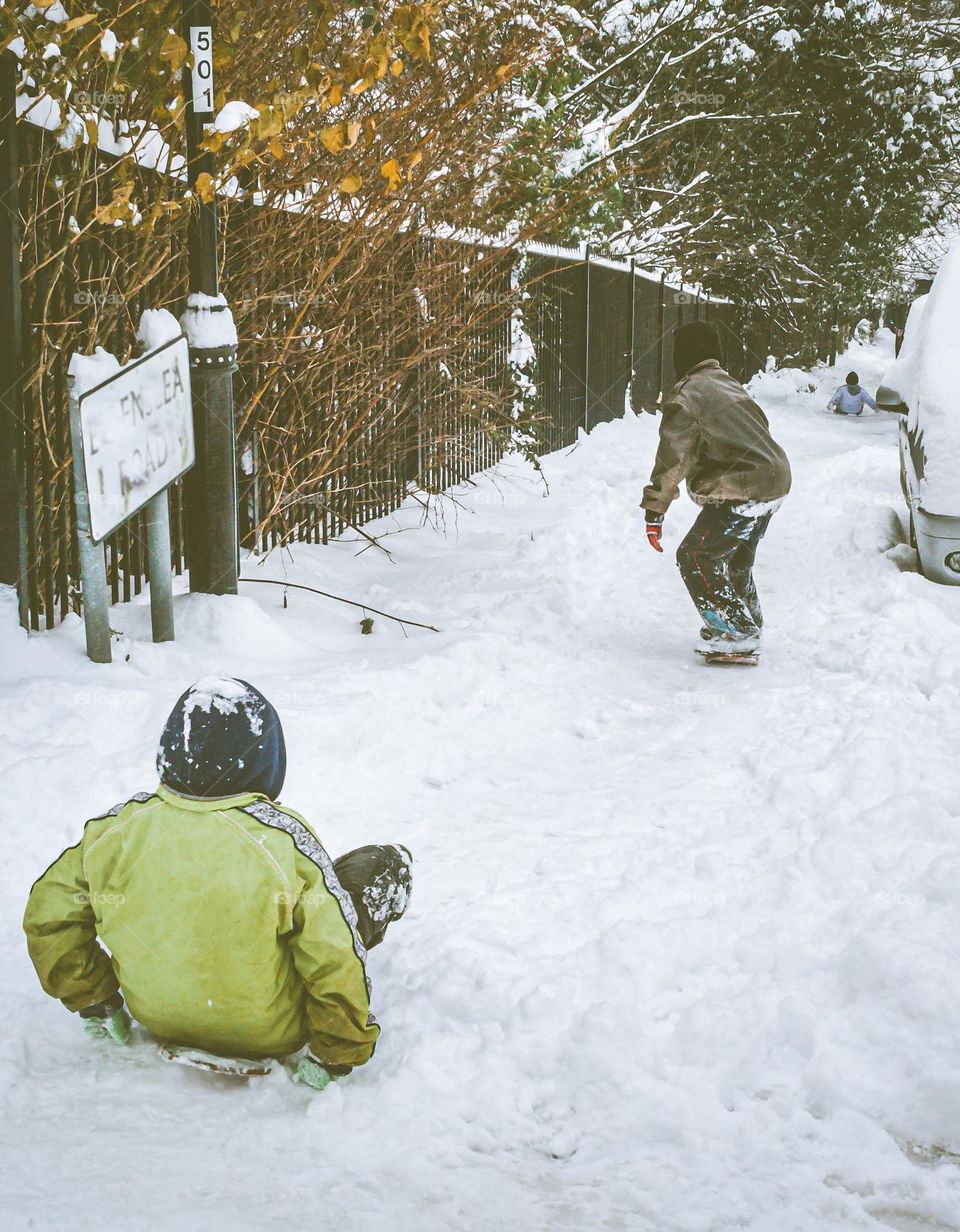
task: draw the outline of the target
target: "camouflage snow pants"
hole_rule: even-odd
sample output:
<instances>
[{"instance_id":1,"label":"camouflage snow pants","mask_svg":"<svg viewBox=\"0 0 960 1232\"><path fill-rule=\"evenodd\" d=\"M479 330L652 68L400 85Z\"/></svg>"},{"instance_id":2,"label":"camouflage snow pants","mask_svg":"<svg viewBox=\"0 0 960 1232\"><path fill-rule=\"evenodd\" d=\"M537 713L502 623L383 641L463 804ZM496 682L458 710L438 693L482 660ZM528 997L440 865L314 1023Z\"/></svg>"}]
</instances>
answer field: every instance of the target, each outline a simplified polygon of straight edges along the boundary
<instances>
[{"instance_id":1,"label":"camouflage snow pants","mask_svg":"<svg viewBox=\"0 0 960 1232\"><path fill-rule=\"evenodd\" d=\"M759 638L763 619L753 575L753 569L757 548L780 501L766 502L717 503L705 506L678 548L677 561L683 579L709 633L738 640Z\"/></svg>"}]
</instances>

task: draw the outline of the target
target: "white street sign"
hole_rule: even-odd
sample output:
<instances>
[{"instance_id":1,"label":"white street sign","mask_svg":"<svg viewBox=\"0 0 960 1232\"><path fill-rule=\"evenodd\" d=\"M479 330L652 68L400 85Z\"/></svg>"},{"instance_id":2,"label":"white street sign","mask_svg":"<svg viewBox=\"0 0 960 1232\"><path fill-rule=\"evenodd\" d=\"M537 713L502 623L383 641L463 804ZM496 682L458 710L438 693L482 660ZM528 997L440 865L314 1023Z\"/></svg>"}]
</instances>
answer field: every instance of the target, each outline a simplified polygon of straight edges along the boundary
<instances>
[{"instance_id":1,"label":"white street sign","mask_svg":"<svg viewBox=\"0 0 960 1232\"><path fill-rule=\"evenodd\" d=\"M212 114L214 110L213 77L212 26L189 26L189 46L195 60L191 71L192 85L192 108L195 114Z\"/></svg>"},{"instance_id":2,"label":"white street sign","mask_svg":"<svg viewBox=\"0 0 960 1232\"><path fill-rule=\"evenodd\" d=\"M98 542L193 466L195 457L188 342L181 336L123 367L108 380L80 395L79 411L91 537Z\"/></svg>"}]
</instances>

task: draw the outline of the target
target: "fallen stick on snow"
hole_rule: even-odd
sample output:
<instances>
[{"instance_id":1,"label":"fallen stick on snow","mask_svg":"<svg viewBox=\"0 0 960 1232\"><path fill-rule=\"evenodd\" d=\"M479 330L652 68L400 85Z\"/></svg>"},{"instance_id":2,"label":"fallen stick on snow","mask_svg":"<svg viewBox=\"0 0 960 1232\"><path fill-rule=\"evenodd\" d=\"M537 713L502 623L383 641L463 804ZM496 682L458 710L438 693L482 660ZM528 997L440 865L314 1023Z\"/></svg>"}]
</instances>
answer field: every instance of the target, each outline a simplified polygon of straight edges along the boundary
<instances>
[{"instance_id":1,"label":"fallen stick on snow","mask_svg":"<svg viewBox=\"0 0 960 1232\"><path fill-rule=\"evenodd\" d=\"M370 612L403 625L407 625L439 633L439 629L434 626L398 617L389 613L371 607L367 604L352 600L309 586L277 579L254 579L242 576L239 581L258 584L271 584L305 591L359 608L366 612Z\"/></svg>"}]
</instances>

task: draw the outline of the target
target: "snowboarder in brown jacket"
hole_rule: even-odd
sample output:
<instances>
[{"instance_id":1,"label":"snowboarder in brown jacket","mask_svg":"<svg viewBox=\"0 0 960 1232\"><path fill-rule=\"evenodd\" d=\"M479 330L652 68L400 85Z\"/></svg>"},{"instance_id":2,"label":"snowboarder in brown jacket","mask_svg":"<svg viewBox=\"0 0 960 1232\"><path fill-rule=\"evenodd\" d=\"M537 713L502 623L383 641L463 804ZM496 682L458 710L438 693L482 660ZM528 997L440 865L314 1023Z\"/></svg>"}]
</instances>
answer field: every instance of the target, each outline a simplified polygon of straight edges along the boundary
<instances>
[{"instance_id":1,"label":"snowboarder in brown jacket","mask_svg":"<svg viewBox=\"0 0 960 1232\"><path fill-rule=\"evenodd\" d=\"M647 537L652 547L660 553L663 518L684 480L691 498L703 508L676 553L681 575L703 621L704 650L721 655L757 655L763 618L752 573L756 551L773 515L790 488L791 474L787 456L770 434L767 418L740 383L721 367L721 336L712 324L700 320L679 327L674 334L674 365L678 381L664 401L659 447L651 478L643 494Z\"/></svg>"}]
</instances>

